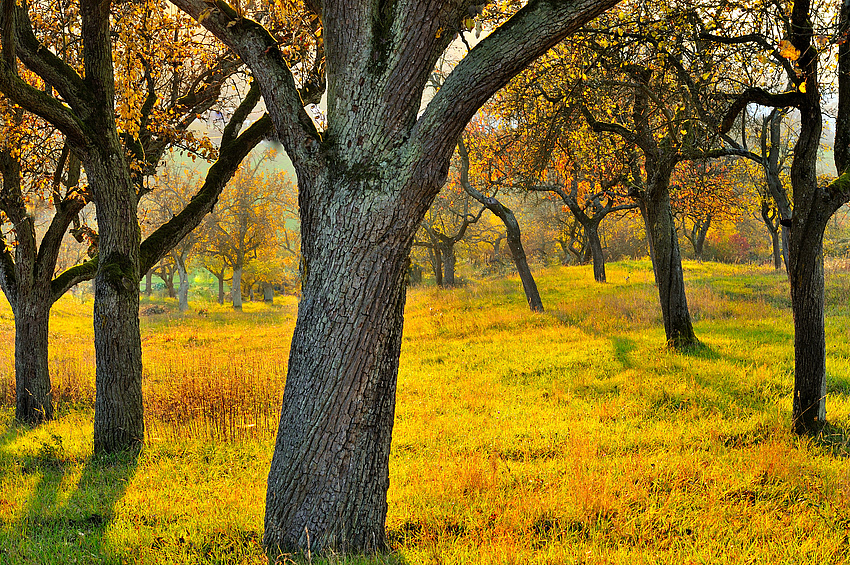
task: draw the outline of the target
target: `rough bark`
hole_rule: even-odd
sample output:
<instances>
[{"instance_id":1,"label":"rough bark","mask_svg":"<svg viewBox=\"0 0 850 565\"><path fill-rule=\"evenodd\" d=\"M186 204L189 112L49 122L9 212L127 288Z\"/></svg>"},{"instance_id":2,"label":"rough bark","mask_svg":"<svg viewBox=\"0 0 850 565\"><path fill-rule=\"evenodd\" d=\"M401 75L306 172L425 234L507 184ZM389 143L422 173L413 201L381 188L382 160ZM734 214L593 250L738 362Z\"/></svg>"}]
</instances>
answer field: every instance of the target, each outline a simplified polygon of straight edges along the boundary
<instances>
[{"instance_id":1,"label":"rough bark","mask_svg":"<svg viewBox=\"0 0 850 565\"><path fill-rule=\"evenodd\" d=\"M415 225L399 225L376 189L341 186L302 211L302 230L314 244L305 248L302 295L293 343L276 448L269 478L265 539L268 546L281 548L306 547L308 531L314 547L334 547L343 550L384 549L388 463L395 399L395 385L402 332L406 266ZM345 189L359 214L347 214L348 205L332 200L332 193ZM345 247L329 245L341 234Z\"/></svg>"},{"instance_id":2,"label":"rough bark","mask_svg":"<svg viewBox=\"0 0 850 565\"><path fill-rule=\"evenodd\" d=\"M49 323L49 312L52 301L43 293L32 293L28 296L20 298L14 310L15 324L16 420L29 424L34 425L53 418L53 405L51 395L51 385L48 361Z\"/></svg>"},{"instance_id":3,"label":"rough bark","mask_svg":"<svg viewBox=\"0 0 850 565\"><path fill-rule=\"evenodd\" d=\"M94 449L97 454L139 449L144 439L144 423L142 397L142 367L138 312L140 307L138 290L140 230L136 214L136 193L118 138L107 139L102 150L93 152L83 160L94 196L100 234L98 271L95 277L94 333L96 360L96 391L94 433Z\"/></svg>"},{"instance_id":4,"label":"rough bark","mask_svg":"<svg viewBox=\"0 0 850 565\"><path fill-rule=\"evenodd\" d=\"M222 3L210 12L204 0L174 0L175 4L197 18L204 13L203 25L235 50L250 67L260 86L278 137L292 161L298 177L302 238L302 297L293 339L277 440L268 483L264 544L272 558L295 549L365 551L386 548L384 527L389 456L404 305L406 268L414 234L446 177L456 141L475 111L530 62L614 1L554 2L532 0L509 22L485 38L455 67L437 94L420 114L421 97L436 62L450 42L469 5L449 2L383 2L326 0L320 3L328 78L327 131L318 132L303 108L295 83L272 36Z\"/></svg>"}]
</instances>

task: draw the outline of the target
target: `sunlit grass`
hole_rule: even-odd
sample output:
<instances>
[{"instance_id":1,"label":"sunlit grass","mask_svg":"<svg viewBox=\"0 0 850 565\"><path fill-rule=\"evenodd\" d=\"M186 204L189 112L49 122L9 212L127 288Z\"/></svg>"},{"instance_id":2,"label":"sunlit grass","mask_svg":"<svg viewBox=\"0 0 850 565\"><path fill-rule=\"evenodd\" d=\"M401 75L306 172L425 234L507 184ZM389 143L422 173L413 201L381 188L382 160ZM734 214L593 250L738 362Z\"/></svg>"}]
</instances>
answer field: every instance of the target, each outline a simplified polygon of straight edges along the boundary
<instances>
[{"instance_id":1,"label":"sunlit grass","mask_svg":"<svg viewBox=\"0 0 850 565\"><path fill-rule=\"evenodd\" d=\"M785 276L758 267L686 263L685 272L696 331L706 348L686 354L666 350L650 265L646 261L609 264L607 285L595 284L589 268L555 268L536 273L547 313L529 313L517 278L486 281L451 290L413 288L408 297L393 444L387 527L393 554L359 558L329 556L332 563L625 563L845 563L850 546L850 475L847 470L850 435L850 274L829 269L827 299L829 426L819 439L798 439L790 433L791 388L793 383L793 330ZM58 304L51 323L52 365L60 419L35 430L13 425L9 393L0 424L0 563L264 563L261 541L266 477L296 311L294 298L272 304L246 304L243 314L209 303L180 315L169 301L164 314L142 316L148 444L138 460L93 460L91 453L92 352L89 304L67 297ZM8 308L0 305L0 374L10 387L13 335Z\"/></svg>"}]
</instances>

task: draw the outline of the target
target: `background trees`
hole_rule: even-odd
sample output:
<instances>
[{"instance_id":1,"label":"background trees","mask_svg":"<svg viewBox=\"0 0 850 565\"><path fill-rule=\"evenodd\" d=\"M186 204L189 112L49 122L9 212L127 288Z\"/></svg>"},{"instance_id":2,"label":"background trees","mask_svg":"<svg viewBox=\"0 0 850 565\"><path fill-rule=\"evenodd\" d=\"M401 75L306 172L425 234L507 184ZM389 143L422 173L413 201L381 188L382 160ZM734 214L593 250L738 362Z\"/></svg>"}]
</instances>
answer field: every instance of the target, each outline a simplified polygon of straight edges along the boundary
<instances>
[{"instance_id":1,"label":"background trees","mask_svg":"<svg viewBox=\"0 0 850 565\"><path fill-rule=\"evenodd\" d=\"M138 284L140 273L146 271L203 218L239 161L263 136L268 123L260 120L237 137L238 129L257 101L259 93L250 94L223 131L220 156L193 202L141 243L136 209L139 196L146 191L145 172L156 166L166 147L198 117L197 110L208 107L220 91L213 74L189 83L189 97L179 97L183 84L178 78L168 81L173 112L165 112L169 118L177 117L178 125L168 130L156 118L159 107L153 68L137 67L135 55L144 63L149 48L156 49L178 35L186 22L162 10L159 2L120 5L116 21L152 23L151 28L117 28L114 52L109 3L82 2L79 13L67 11L54 18L56 6L24 6L0 1L2 56L0 63L0 89L12 102L46 120L63 133L72 152L83 165L98 217L98 259L71 269L59 277L61 283L95 276L95 331L97 399L95 410L95 450L102 453L137 448L142 441L144 425L141 392L141 351L138 330ZM115 98L122 71L148 88L124 90L130 100ZM69 43L78 48L75 58L57 56L51 49L64 53ZM182 69L181 60L173 60L165 69ZM208 153L212 148L205 139L197 145ZM190 41L196 36L187 30ZM28 70L19 74L19 66Z\"/></svg>"},{"instance_id":2,"label":"background trees","mask_svg":"<svg viewBox=\"0 0 850 565\"><path fill-rule=\"evenodd\" d=\"M202 253L218 260L232 270L231 298L234 309L242 309L242 279L244 270L259 258L275 256L279 248L283 248L284 254L290 261L297 258L297 250L291 234L298 222L292 207L294 190L287 178L260 170L265 160L261 158L251 164L243 166L225 188L215 208L205 221L200 238ZM267 262L254 270L252 279L269 287L277 277L272 264Z\"/></svg>"}]
</instances>

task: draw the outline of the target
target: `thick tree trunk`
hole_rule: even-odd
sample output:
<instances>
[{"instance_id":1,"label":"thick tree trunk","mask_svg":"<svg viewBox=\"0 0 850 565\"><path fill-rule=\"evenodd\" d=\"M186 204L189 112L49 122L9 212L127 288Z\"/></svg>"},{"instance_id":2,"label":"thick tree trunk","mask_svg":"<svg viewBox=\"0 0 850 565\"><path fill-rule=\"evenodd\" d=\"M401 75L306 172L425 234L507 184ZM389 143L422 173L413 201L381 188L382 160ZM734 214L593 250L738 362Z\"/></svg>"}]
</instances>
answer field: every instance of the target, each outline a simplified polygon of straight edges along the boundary
<instances>
[{"instance_id":1,"label":"thick tree trunk","mask_svg":"<svg viewBox=\"0 0 850 565\"><path fill-rule=\"evenodd\" d=\"M270 283L264 282L262 284L263 292L263 296L264 302L269 303L273 303L274 295L274 291L273 287Z\"/></svg>"},{"instance_id":2,"label":"thick tree trunk","mask_svg":"<svg viewBox=\"0 0 850 565\"><path fill-rule=\"evenodd\" d=\"M651 238L651 247L654 251L654 267L668 345L677 349L700 344L693 330L687 303L679 244L670 203L669 192L666 186L656 186L652 192L657 197L645 199L646 216Z\"/></svg>"},{"instance_id":3,"label":"thick tree trunk","mask_svg":"<svg viewBox=\"0 0 850 565\"><path fill-rule=\"evenodd\" d=\"M34 425L53 418L53 405L51 397L51 384L48 362L49 312L51 304L48 288L42 292L21 296L15 309L15 363L16 385L16 419L21 422Z\"/></svg>"},{"instance_id":4,"label":"thick tree trunk","mask_svg":"<svg viewBox=\"0 0 850 565\"><path fill-rule=\"evenodd\" d=\"M189 287L188 274L184 260L179 256L176 261L179 280L178 295L178 308L180 312L184 312L188 310L188 291Z\"/></svg>"},{"instance_id":5,"label":"thick tree trunk","mask_svg":"<svg viewBox=\"0 0 850 565\"><path fill-rule=\"evenodd\" d=\"M594 276L595 281L603 283L606 282L605 264L604 252L599 235L598 229L599 223L592 223L584 224L584 231L588 238L589 248L591 252Z\"/></svg>"},{"instance_id":6,"label":"thick tree trunk","mask_svg":"<svg viewBox=\"0 0 850 565\"><path fill-rule=\"evenodd\" d=\"M238 266L233 269L231 289L231 295L232 307L236 310L242 310L243 304L241 283L243 268L239 262Z\"/></svg>"},{"instance_id":7,"label":"thick tree trunk","mask_svg":"<svg viewBox=\"0 0 850 565\"><path fill-rule=\"evenodd\" d=\"M792 262L793 270L790 274L792 307L795 331L795 393L793 401L793 424L796 433L817 432L825 421L826 372L825 363L824 279L822 249L800 247L797 251Z\"/></svg>"},{"instance_id":8,"label":"thick tree trunk","mask_svg":"<svg viewBox=\"0 0 850 565\"><path fill-rule=\"evenodd\" d=\"M382 194L351 196L342 204L330 200L342 190L329 190L312 205L302 206L303 290L291 350L279 430L268 483L264 544L271 554L312 546L314 553L325 550L366 552L385 549L386 493L389 485L388 464L394 413L396 382L402 334L406 271L412 238L425 209L402 215L390 208ZM397 218L414 220L405 226ZM323 212L339 208L340 214Z\"/></svg>"},{"instance_id":9,"label":"thick tree trunk","mask_svg":"<svg viewBox=\"0 0 850 565\"><path fill-rule=\"evenodd\" d=\"M96 360L96 395L94 425L94 449L97 454L140 449L144 436L144 425L142 391L142 362L138 312L139 308L139 258L140 232L136 212L136 196L120 144L116 138L108 149L93 153L83 161L94 195L98 224L100 229L98 270L94 280L95 298L93 319Z\"/></svg>"}]
</instances>

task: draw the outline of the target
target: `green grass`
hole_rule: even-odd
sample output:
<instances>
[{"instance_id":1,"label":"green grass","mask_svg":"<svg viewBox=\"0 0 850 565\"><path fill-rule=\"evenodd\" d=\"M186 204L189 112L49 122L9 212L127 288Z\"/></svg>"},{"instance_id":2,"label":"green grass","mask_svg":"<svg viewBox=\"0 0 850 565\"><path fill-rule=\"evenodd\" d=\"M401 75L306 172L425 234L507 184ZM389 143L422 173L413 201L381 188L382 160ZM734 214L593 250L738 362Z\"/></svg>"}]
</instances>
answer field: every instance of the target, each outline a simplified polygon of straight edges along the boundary
<instances>
[{"instance_id":1,"label":"green grass","mask_svg":"<svg viewBox=\"0 0 850 565\"><path fill-rule=\"evenodd\" d=\"M459 564L848 563L850 550L850 339L850 274L827 272L828 427L818 439L800 439L790 433L791 388L793 383L793 331L785 276L757 267L686 263L685 272L696 332L707 347L687 354L667 351L649 264L641 261L609 264L607 285L594 284L590 268L555 268L536 273L547 314L529 313L517 278L488 280L451 290L413 288L408 298L390 473L388 528L393 554L360 558L328 556L330 563ZM241 315L213 304L180 316L169 301L166 314L142 317L148 442L138 460L95 460L91 454L92 345L89 319L91 305L66 298L58 303L50 327L59 419L35 430L13 425L9 403L13 336L9 310L0 306L0 375L6 379L6 406L0 412L0 563L264 563L260 545L266 478L296 306L291 298L269 305L249 304Z\"/></svg>"}]
</instances>

